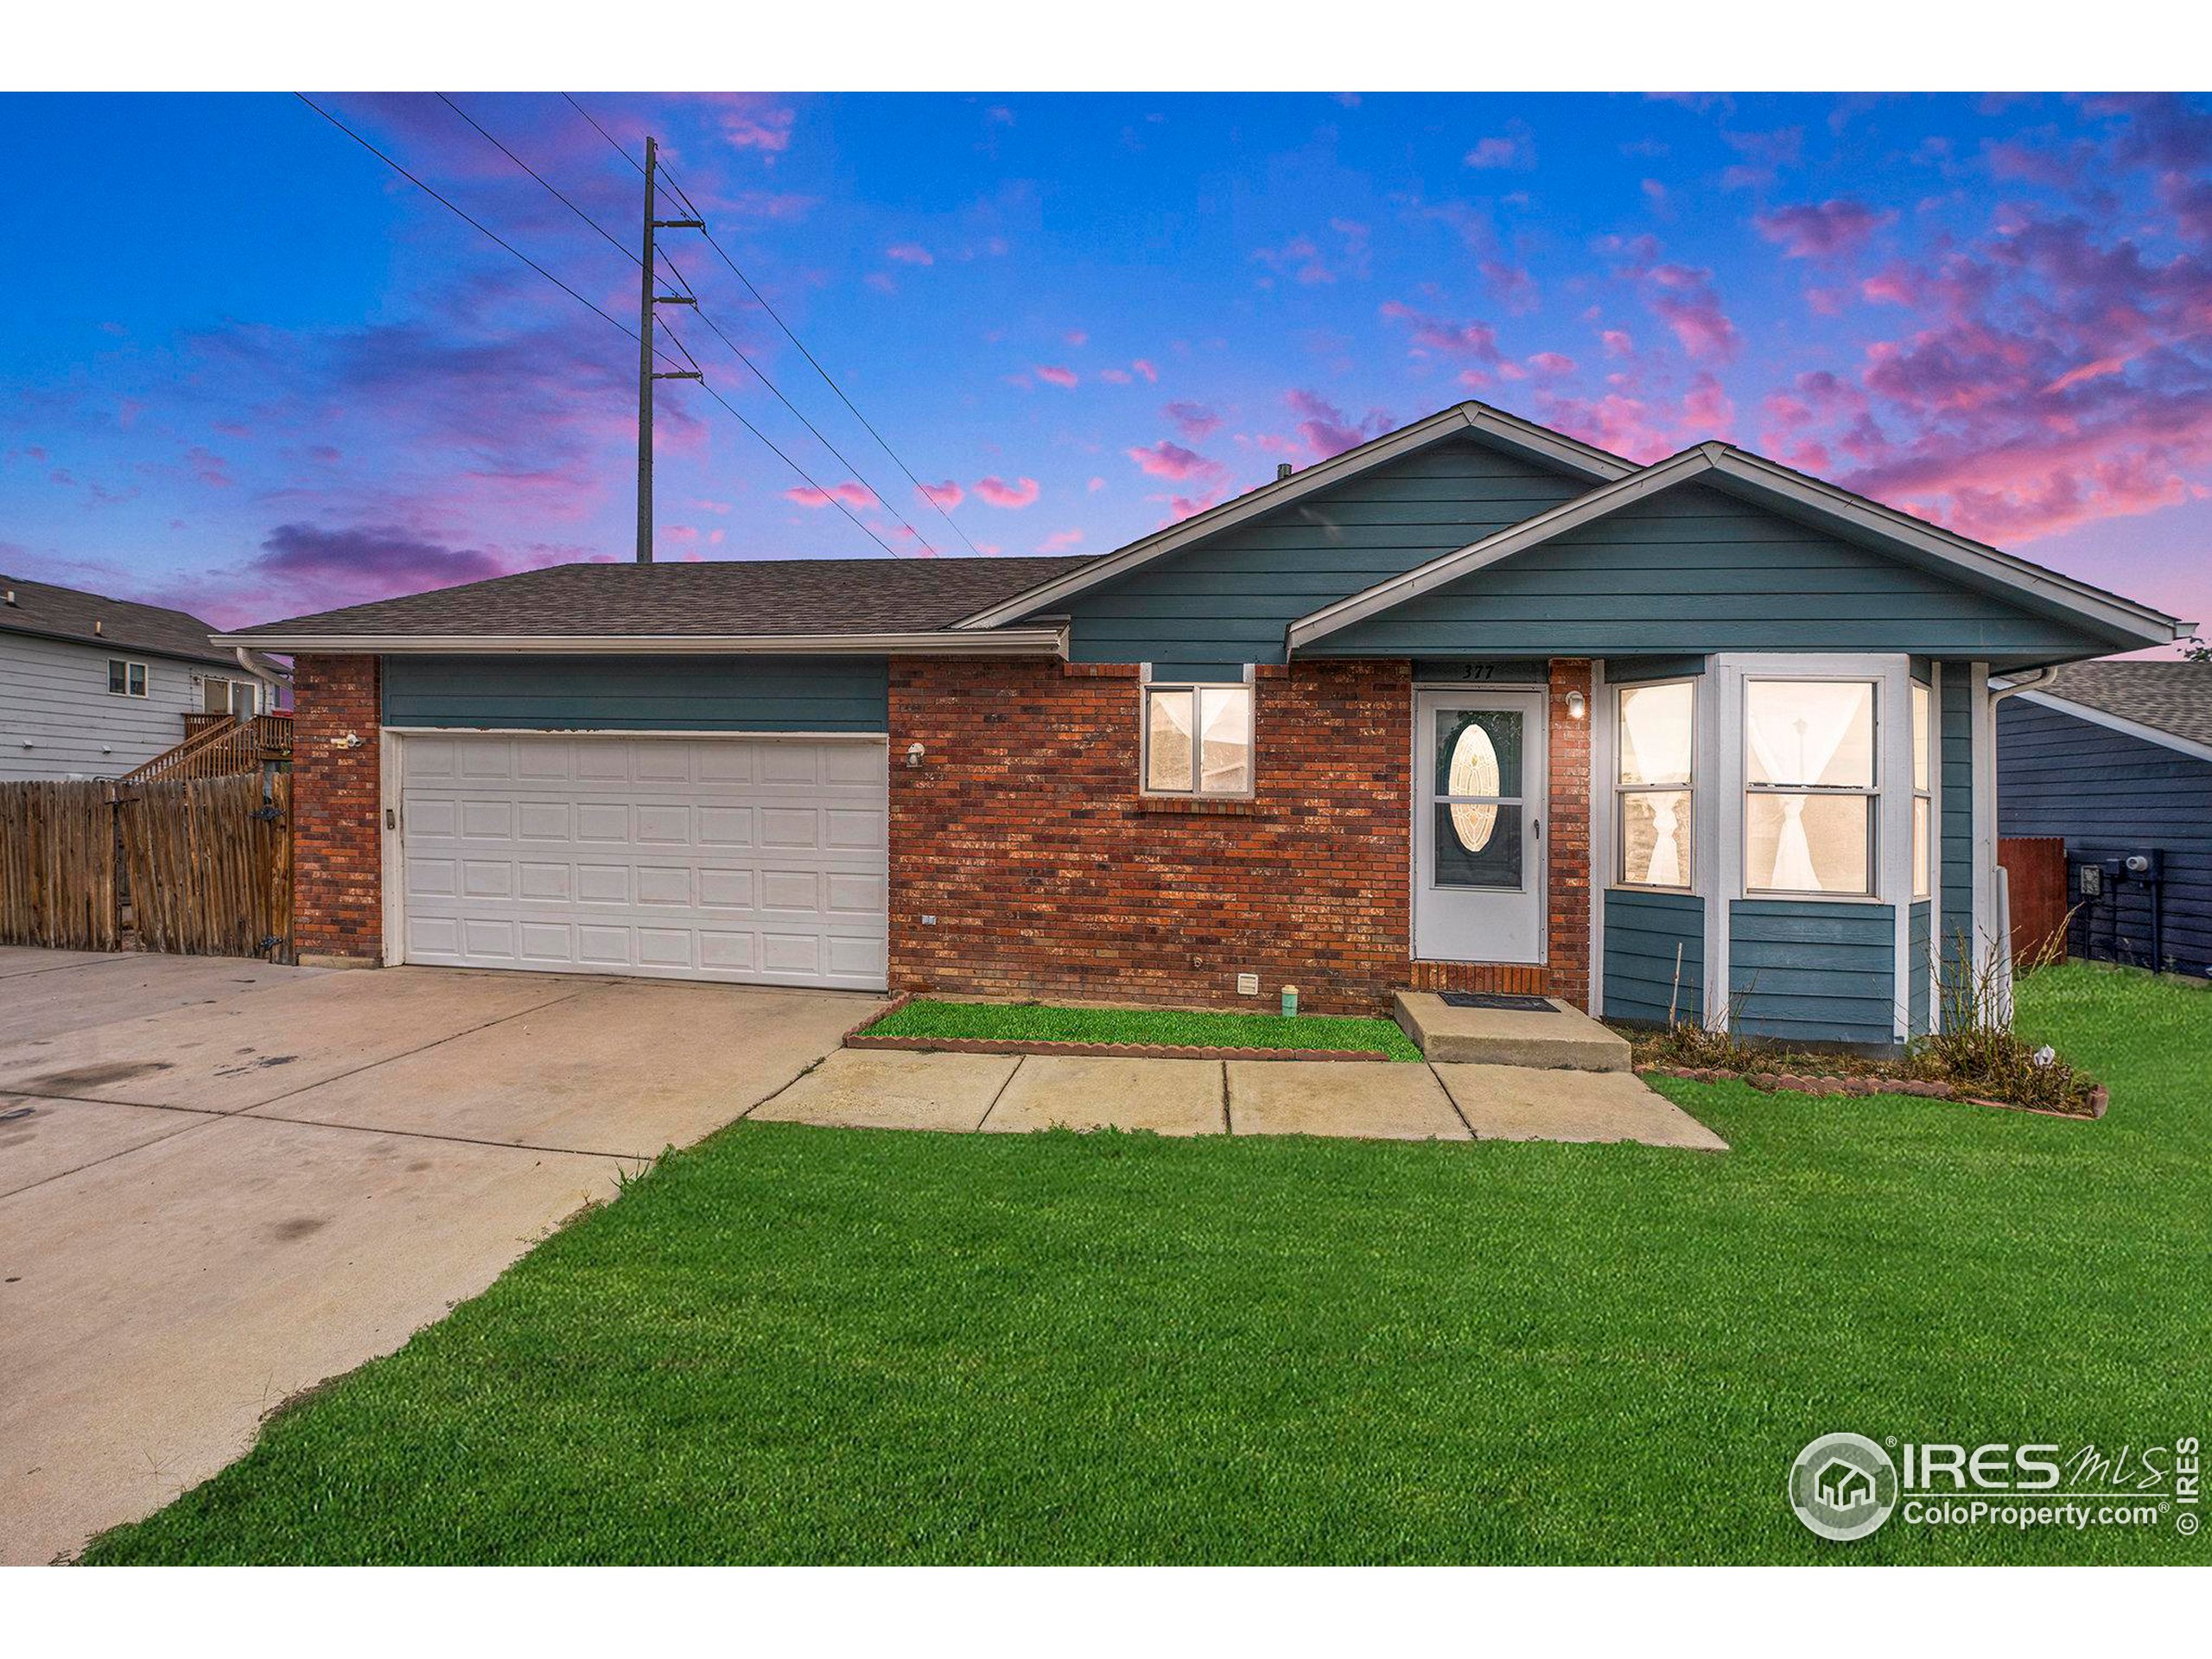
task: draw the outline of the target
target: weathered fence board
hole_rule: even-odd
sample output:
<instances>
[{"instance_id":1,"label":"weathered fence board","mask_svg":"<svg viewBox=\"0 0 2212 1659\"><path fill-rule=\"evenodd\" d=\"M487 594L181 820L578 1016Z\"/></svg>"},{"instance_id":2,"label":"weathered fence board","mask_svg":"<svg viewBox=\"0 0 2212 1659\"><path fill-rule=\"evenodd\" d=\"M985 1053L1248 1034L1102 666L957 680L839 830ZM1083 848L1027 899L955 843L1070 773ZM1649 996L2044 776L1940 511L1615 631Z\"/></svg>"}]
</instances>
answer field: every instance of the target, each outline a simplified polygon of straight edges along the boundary
<instances>
[{"instance_id":1,"label":"weathered fence board","mask_svg":"<svg viewBox=\"0 0 2212 1659\"><path fill-rule=\"evenodd\" d=\"M290 930L289 775L276 775L266 804L259 776L245 774L219 779L143 784L122 801L118 816L135 927L145 949L166 952L238 956L263 955L273 938L288 955Z\"/></svg>"},{"instance_id":2,"label":"weathered fence board","mask_svg":"<svg viewBox=\"0 0 2212 1659\"><path fill-rule=\"evenodd\" d=\"M118 943L115 880L114 829L110 786L99 782L31 781L0 785L0 942L79 950L112 950Z\"/></svg>"},{"instance_id":3,"label":"weathered fence board","mask_svg":"<svg viewBox=\"0 0 2212 1659\"><path fill-rule=\"evenodd\" d=\"M141 949L172 953L290 957L290 776L280 772L265 786L259 773L120 787L107 783L38 782L0 784L0 943L112 950L125 943L118 898L119 883L129 894L130 927Z\"/></svg>"}]
</instances>

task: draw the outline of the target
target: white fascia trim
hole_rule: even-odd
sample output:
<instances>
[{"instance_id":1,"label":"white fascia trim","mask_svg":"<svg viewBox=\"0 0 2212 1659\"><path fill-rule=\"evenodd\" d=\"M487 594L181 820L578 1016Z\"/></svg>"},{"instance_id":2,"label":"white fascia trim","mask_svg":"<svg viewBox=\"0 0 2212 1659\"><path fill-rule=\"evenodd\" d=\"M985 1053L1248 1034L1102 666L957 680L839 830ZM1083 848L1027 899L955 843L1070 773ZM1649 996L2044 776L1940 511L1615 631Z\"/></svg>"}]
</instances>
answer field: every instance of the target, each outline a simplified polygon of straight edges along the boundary
<instances>
[{"instance_id":1,"label":"white fascia trim","mask_svg":"<svg viewBox=\"0 0 2212 1659\"><path fill-rule=\"evenodd\" d=\"M1692 450L1657 463L1451 553L1331 604L1292 623L1287 636L1292 652L1323 637L1388 610L1632 502L1711 469L1712 461L1703 451Z\"/></svg>"},{"instance_id":2,"label":"white fascia trim","mask_svg":"<svg viewBox=\"0 0 2212 1659\"><path fill-rule=\"evenodd\" d=\"M976 632L963 629L867 634L708 635L294 635L254 634L216 636L218 644L295 653L486 655L696 654L1055 656L1066 657L1067 629L1058 626Z\"/></svg>"},{"instance_id":3,"label":"white fascia trim","mask_svg":"<svg viewBox=\"0 0 2212 1659\"><path fill-rule=\"evenodd\" d=\"M1291 652L1660 491L1711 472L1787 499L1811 511L1911 548L2044 606L2056 606L2145 644L2165 644L2186 636L2188 624L1937 529L1916 518L1808 478L1725 444L1713 442L1694 448L1300 619L1287 631Z\"/></svg>"},{"instance_id":4,"label":"white fascia trim","mask_svg":"<svg viewBox=\"0 0 2212 1659\"><path fill-rule=\"evenodd\" d=\"M2024 701L2200 760L2212 762L2212 745L2199 742L2048 692L2022 688L2006 688L2007 694L2018 696Z\"/></svg>"},{"instance_id":5,"label":"white fascia trim","mask_svg":"<svg viewBox=\"0 0 2212 1659\"><path fill-rule=\"evenodd\" d=\"M1001 626L1236 525L1288 505L1359 473L1463 430L1479 431L1530 451L1592 480L1611 481L1635 473L1634 464L1558 433L1471 402L1458 405L1256 489L1114 552L1093 563L963 620L954 626L963 629Z\"/></svg>"}]
</instances>

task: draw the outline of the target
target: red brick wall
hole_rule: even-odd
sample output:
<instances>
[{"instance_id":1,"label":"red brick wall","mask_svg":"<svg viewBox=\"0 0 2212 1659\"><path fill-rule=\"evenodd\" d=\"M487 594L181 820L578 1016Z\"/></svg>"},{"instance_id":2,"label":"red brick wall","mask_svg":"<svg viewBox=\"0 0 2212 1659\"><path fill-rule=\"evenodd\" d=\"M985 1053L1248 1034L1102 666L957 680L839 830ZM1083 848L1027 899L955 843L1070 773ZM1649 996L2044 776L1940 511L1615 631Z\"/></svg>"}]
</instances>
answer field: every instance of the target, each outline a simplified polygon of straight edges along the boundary
<instances>
[{"instance_id":1,"label":"red brick wall","mask_svg":"<svg viewBox=\"0 0 2212 1659\"><path fill-rule=\"evenodd\" d=\"M1548 963L1550 994L1587 1010L1591 980L1591 771L1592 665L1588 659L1554 659L1549 665L1548 705ZM1579 720L1569 712L1569 694L1581 696L1584 713Z\"/></svg>"},{"instance_id":2,"label":"red brick wall","mask_svg":"<svg viewBox=\"0 0 2212 1659\"><path fill-rule=\"evenodd\" d=\"M891 982L893 990L990 995L1052 995L1269 1008L1289 982L1311 1011L1377 1013L1400 987L1544 991L1555 979L1542 968L1409 962L1408 951L1411 677L1407 662L1315 662L1259 671L1255 800L1248 804L1147 802L1138 791L1138 690L1135 667L910 658L891 664ZM1561 702L1568 682L1555 678L1552 761L1555 786L1581 791L1565 840L1584 863L1553 842L1554 955L1567 965L1554 994L1587 1000L1587 721L1567 722ZM1236 997L1236 974L1261 975L1261 999ZM925 746L922 766L907 769L903 753L914 741ZM1557 899L1564 876L1572 880L1563 916Z\"/></svg>"},{"instance_id":3,"label":"red brick wall","mask_svg":"<svg viewBox=\"0 0 2212 1659\"><path fill-rule=\"evenodd\" d=\"M294 945L298 955L381 962L380 736L380 663L374 656L302 655L294 660ZM352 732L362 739L359 748L334 747L332 741Z\"/></svg>"}]
</instances>

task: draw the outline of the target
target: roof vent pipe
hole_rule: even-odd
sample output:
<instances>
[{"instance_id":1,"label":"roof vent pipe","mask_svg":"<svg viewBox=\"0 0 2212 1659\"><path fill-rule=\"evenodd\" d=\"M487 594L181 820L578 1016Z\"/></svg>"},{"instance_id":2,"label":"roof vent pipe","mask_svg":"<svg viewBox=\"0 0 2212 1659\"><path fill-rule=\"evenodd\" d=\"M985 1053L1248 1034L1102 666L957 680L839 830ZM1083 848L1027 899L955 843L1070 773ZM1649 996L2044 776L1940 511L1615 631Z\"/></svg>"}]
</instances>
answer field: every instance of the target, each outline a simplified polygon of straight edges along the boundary
<instances>
[{"instance_id":1,"label":"roof vent pipe","mask_svg":"<svg viewBox=\"0 0 2212 1659\"><path fill-rule=\"evenodd\" d=\"M1276 467L1276 478L1278 481L1290 477L1294 470L1294 465L1287 461L1278 461Z\"/></svg>"},{"instance_id":2,"label":"roof vent pipe","mask_svg":"<svg viewBox=\"0 0 2212 1659\"><path fill-rule=\"evenodd\" d=\"M6 606L13 607L17 607L17 602L15 590L11 588L5 590L4 600Z\"/></svg>"},{"instance_id":3,"label":"roof vent pipe","mask_svg":"<svg viewBox=\"0 0 2212 1659\"><path fill-rule=\"evenodd\" d=\"M94 630L96 636L102 635L104 632L104 621L99 619L95 619Z\"/></svg>"}]
</instances>

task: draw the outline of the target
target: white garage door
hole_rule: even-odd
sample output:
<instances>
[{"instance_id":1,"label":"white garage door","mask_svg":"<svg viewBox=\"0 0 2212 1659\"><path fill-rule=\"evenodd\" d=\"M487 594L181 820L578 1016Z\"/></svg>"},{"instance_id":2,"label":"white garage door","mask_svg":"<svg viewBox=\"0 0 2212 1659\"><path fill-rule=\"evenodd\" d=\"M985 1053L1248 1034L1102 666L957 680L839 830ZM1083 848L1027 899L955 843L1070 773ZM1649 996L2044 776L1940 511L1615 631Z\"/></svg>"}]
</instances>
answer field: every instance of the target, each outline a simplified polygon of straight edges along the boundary
<instances>
[{"instance_id":1,"label":"white garage door","mask_svg":"<svg viewBox=\"0 0 2212 1659\"><path fill-rule=\"evenodd\" d=\"M885 741L712 737L653 739L474 734L404 737L400 748L404 957L409 963L881 989L887 982L887 787Z\"/></svg>"}]
</instances>

